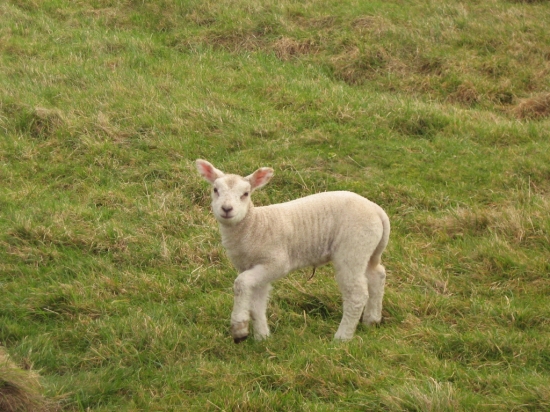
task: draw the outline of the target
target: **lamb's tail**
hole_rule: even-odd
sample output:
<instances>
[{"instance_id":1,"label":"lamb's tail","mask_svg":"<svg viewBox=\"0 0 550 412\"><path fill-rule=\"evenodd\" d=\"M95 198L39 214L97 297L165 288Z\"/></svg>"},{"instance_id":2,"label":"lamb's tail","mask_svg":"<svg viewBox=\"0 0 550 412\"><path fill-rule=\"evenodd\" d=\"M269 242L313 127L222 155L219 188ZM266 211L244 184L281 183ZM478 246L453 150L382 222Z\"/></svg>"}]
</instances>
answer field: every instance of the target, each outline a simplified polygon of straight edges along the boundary
<instances>
[{"instance_id":1,"label":"lamb's tail","mask_svg":"<svg viewBox=\"0 0 550 412\"><path fill-rule=\"evenodd\" d=\"M390 232L390 223L389 219L387 215L382 208L378 208L378 214L381 220L383 228L383 232L379 243L375 249L369 261L369 266L375 268L380 264L381 260L381 256L387 245L389 240Z\"/></svg>"}]
</instances>

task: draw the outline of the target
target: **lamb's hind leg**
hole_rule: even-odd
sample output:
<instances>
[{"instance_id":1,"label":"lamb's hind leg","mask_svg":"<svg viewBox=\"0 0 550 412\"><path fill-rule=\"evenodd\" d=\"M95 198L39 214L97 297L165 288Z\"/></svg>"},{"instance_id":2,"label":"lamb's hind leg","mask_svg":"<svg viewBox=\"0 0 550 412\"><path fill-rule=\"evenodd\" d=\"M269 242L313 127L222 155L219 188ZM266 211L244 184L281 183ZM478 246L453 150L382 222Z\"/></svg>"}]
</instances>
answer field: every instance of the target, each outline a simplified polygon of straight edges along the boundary
<instances>
[{"instance_id":1,"label":"lamb's hind leg","mask_svg":"<svg viewBox=\"0 0 550 412\"><path fill-rule=\"evenodd\" d=\"M358 263L354 265L347 262L344 263L335 261L336 277L343 299L343 317L334 338L337 340L350 340L353 336L368 298L368 291L367 280L364 274L366 265Z\"/></svg>"},{"instance_id":2,"label":"lamb's hind leg","mask_svg":"<svg viewBox=\"0 0 550 412\"><path fill-rule=\"evenodd\" d=\"M380 324L382 317L382 305L384 292L385 278L386 280L385 267L378 263L372 264L372 262L367 266L366 276L368 283L368 290L369 296L362 318L362 322L366 325Z\"/></svg>"}]
</instances>

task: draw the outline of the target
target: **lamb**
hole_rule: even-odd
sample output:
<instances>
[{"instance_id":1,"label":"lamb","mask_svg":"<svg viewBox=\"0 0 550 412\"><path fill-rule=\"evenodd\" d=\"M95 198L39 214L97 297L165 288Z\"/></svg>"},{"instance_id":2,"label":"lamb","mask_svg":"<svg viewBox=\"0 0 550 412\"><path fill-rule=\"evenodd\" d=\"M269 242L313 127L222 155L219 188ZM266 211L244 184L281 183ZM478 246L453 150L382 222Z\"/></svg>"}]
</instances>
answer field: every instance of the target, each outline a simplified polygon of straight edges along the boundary
<instances>
[{"instance_id":1,"label":"lamb","mask_svg":"<svg viewBox=\"0 0 550 412\"><path fill-rule=\"evenodd\" d=\"M382 317L382 304L385 280L385 268L380 263L382 254L389 240L390 228L389 218L380 206L355 193L342 191L320 193L284 203L255 208L251 200L251 194L268 183L274 174L273 169L264 167L245 177L233 174L225 174L206 161L199 158L196 163L199 174L212 185L212 207L214 215L219 224L223 244L231 261L239 273L234 283L234 303L231 319L231 334L235 343L240 343L248 337L250 320L252 321L255 340L263 340L270 335L266 314L268 296L272 282L299 268L320 266L331 261L335 269L336 280L343 297L343 318L333 339L346 341L352 338L360 318L365 325L379 324Z\"/></svg>"}]
</instances>

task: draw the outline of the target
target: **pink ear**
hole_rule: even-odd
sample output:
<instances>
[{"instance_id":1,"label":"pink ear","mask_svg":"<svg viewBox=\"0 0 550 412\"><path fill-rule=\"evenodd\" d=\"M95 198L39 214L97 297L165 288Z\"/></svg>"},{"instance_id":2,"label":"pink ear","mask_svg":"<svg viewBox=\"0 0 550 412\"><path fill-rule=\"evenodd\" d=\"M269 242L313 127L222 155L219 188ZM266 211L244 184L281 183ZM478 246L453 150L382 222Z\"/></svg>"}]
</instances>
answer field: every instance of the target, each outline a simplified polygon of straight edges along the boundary
<instances>
[{"instance_id":1,"label":"pink ear","mask_svg":"<svg viewBox=\"0 0 550 412\"><path fill-rule=\"evenodd\" d=\"M274 172L271 168L264 167L257 170L251 175L247 176L247 178L251 185L252 190L262 187L268 183L273 176Z\"/></svg>"},{"instance_id":2,"label":"pink ear","mask_svg":"<svg viewBox=\"0 0 550 412\"><path fill-rule=\"evenodd\" d=\"M215 180L220 177L223 176L223 172L220 171L213 166L213 165L206 161L201 159L196 159L196 166L199 173L202 177L211 183L214 183Z\"/></svg>"}]
</instances>

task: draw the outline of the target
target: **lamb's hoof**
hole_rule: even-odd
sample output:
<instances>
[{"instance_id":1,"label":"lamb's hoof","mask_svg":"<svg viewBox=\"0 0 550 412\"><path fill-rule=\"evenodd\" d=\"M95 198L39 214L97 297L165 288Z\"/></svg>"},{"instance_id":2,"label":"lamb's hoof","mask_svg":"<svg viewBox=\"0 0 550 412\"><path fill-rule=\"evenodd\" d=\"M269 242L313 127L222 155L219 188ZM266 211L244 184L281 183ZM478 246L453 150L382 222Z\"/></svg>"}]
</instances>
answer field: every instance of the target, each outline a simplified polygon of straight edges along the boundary
<instances>
[{"instance_id":1,"label":"lamb's hoof","mask_svg":"<svg viewBox=\"0 0 550 412\"><path fill-rule=\"evenodd\" d=\"M233 338L235 344L238 344L244 341L248 338L248 335L244 335L246 336L237 337Z\"/></svg>"},{"instance_id":2,"label":"lamb's hoof","mask_svg":"<svg viewBox=\"0 0 550 412\"><path fill-rule=\"evenodd\" d=\"M368 327L379 327L382 322L383 322L383 318L379 317L372 317L368 316L370 317L363 318L362 323Z\"/></svg>"},{"instance_id":3,"label":"lamb's hoof","mask_svg":"<svg viewBox=\"0 0 550 412\"><path fill-rule=\"evenodd\" d=\"M237 344L247 339L249 334L248 322L246 321L244 322L237 322L232 324L231 327L231 334L235 343Z\"/></svg>"},{"instance_id":4,"label":"lamb's hoof","mask_svg":"<svg viewBox=\"0 0 550 412\"><path fill-rule=\"evenodd\" d=\"M264 341L268 339L270 335L268 334L263 335L259 334L255 334L254 337L255 340L259 342Z\"/></svg>"},{"instance_id":5,"label":"lamb's hoof","mask_svg":"<svg viewBox=\"0 0 550 412\"><path fill-rule=\"evenodd\" d=\"M335 336L333 339L334 342L341 343L348 342L352 340L353 336L353 334L350 338L350 336L336 336L335 334Z\"/></svg>"}]
</instances>

